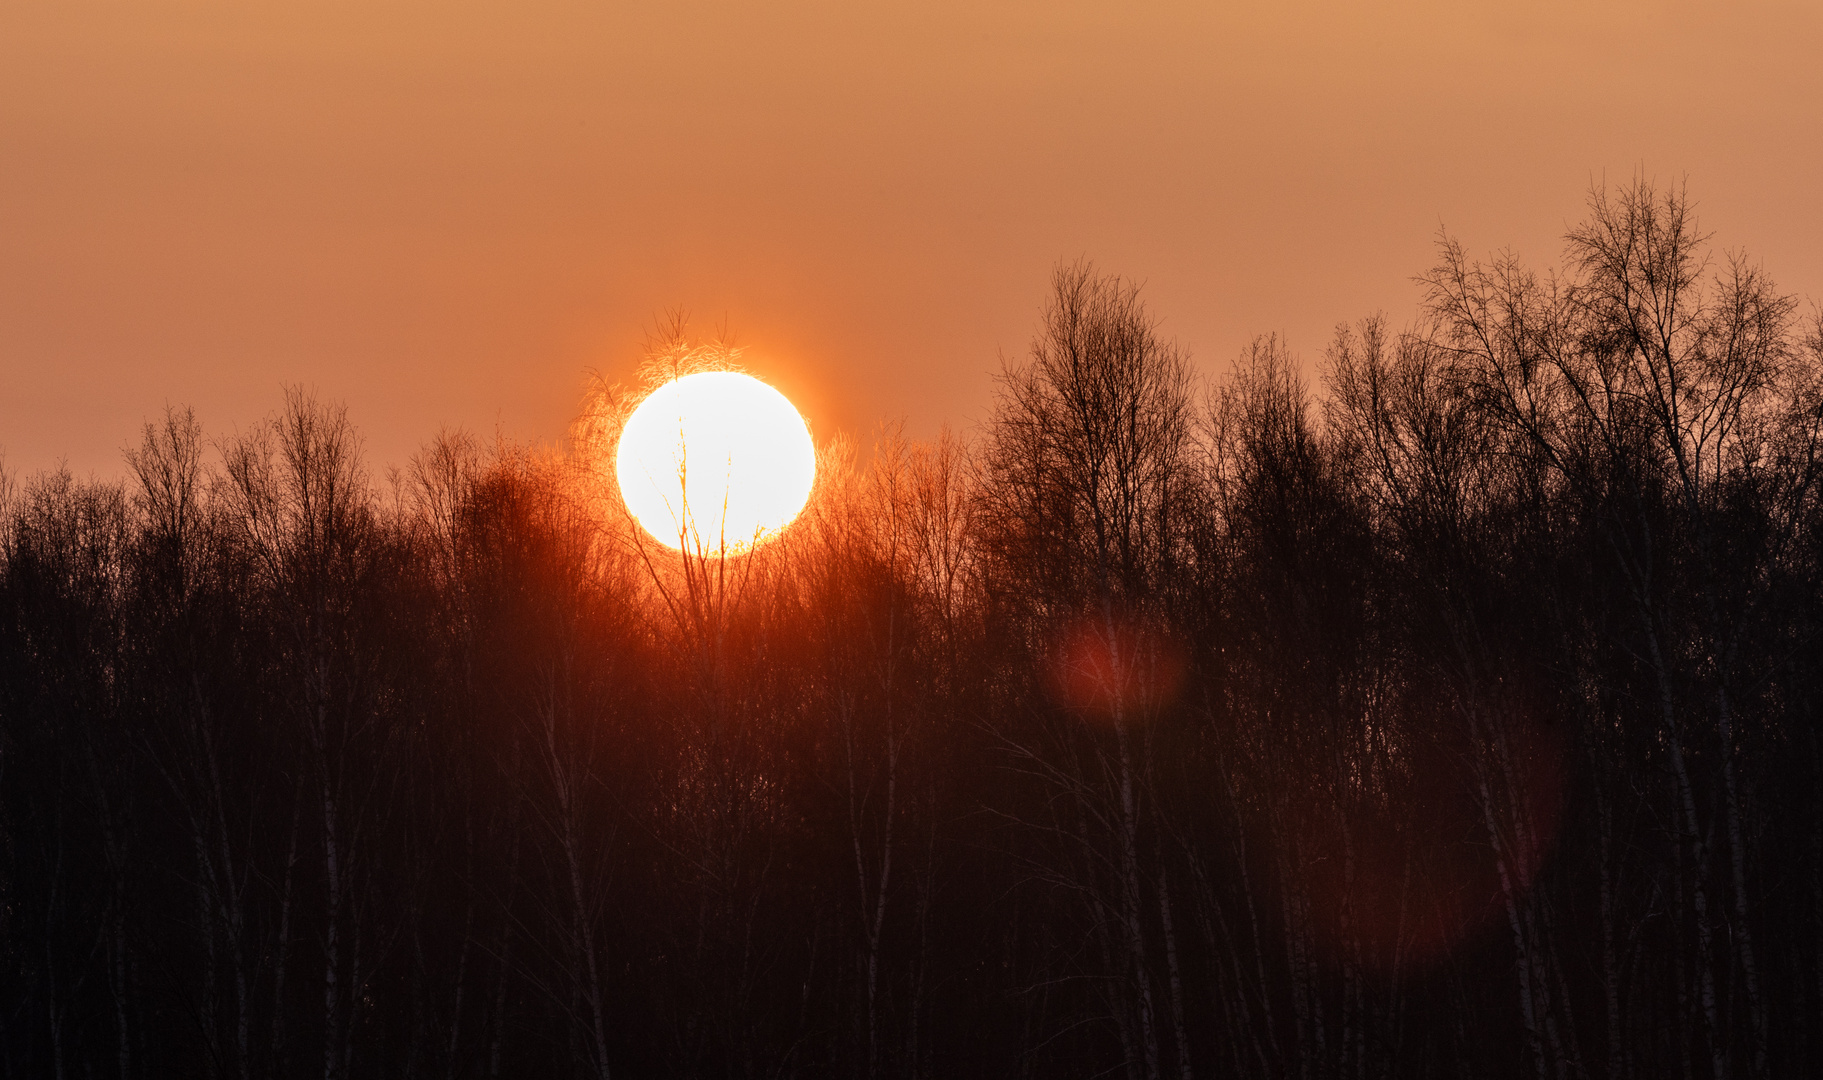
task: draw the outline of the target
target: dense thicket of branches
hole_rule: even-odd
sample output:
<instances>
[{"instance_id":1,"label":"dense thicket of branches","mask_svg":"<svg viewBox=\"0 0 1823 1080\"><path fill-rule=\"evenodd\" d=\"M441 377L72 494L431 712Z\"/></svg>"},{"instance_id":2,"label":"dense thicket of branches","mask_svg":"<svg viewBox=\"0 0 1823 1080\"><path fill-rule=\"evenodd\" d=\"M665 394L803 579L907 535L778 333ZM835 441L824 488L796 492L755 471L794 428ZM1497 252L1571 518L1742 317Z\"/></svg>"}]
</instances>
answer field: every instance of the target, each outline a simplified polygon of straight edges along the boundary
<instances>
[{"instance_id":1,"label":"dense thicket of branches","mask_svg":"<svg viewBox=\"0 0 1823 1080\"><path fill-rule=\"evenodd\" d=\"M0 489L0 1074L38 1076L1290 1077L1762 1078L1823 1072L1823 500L1823 339L1750 263L1711 258L1681 196L1642 185L1596 196L1558 274L1472 261L1446 241L1411 330L1372 320L1339 330L1313 393L1279 341L1262 338L1207 396L1125 282L1064 266L1028 359L1008 366L998 413L972 445L881 439L864 468L832 449L807 516L752 557L684 561L630 527L597 466L615 398L564 457L440 436L387 485L372 484L343 413L297 393L253 432L210 442L186 410L147 426L122 485L44 474ZM655 354L671 371L705 357L675 342Z\"/></svg>"}]
</instances>

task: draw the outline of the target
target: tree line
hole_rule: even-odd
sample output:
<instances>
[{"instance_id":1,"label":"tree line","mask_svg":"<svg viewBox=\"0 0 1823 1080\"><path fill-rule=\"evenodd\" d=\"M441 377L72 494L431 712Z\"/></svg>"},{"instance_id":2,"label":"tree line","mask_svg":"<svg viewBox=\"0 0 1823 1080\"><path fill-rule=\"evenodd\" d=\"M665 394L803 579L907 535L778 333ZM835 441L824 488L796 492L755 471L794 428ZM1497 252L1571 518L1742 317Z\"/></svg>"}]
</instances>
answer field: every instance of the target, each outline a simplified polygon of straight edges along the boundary
<instances>
[{"instance_id":1,"label":"tree line","mask_svg":"<svg viewBox=\"0 0 1823 1080\"><path fill-rule=\"evenodd\" d=\"M1823 1071L1823 499L1823 326L1744 258L1713 251L1682 190L1643 183L1594 192L1557 268L1539 273L1509 254L1477 262L1446 236L1410 327L1376 317L1340 327L1311 378L1277 337L1256 339L1225 378L1206 388L1127 282L1082 263L1059 267L1028 356L1005 363L993 417L973 436L914 443L885 428L867 456L832 441L804 516L749 556L684 556L651 542L620 507L604 457L635 390L600 388L561 452L443 432L400 470L373 478L344 412L295 389L252 431L211 439L185 408L147 424L122 481L0 477L0 1075L58 1077L858 1077L1761 1079ZM644 382L734 359L679 329L653 342Z\"/></svg>"}]
</instances>

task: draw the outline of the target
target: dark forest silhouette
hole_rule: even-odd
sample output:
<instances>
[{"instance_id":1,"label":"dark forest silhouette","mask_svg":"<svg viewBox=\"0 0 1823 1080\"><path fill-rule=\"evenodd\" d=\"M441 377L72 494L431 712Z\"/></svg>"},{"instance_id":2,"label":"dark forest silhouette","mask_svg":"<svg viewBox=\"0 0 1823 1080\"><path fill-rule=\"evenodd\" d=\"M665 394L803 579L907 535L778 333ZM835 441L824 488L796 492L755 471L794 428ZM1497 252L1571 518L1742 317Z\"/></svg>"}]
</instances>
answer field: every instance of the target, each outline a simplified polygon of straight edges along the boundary
<instances>
[{"instance_id":1,"label":"dark forest silhouette","mask_svg":"<svg viewBox=\"0 0 1823 1080\"><path fill-rule=\"evenodd\" d=\"M1007 365L995 416L972 441L881 438L864 464L832 445L805 517L751 557L684 560L631 527L599 464L627 396L603 391L565 454L440 435L400 473L374 484L343 412L293 390L268 423L214 440L181 408L146 428L124 484L46 473L0 490L0 1074L51 1077L1285 1077L1759 1078L1823 1074L1823 461L1823 330L1745 260L1711 252L1681 189L1597 191L1557 273L1471 259L1446 238L1411 329L1372 319L1339 329L1312 391L1280 341L1263 337L1207 395L1127 283L1082 264L1060 268L1029 356ZM660 340L648 374L726 357Z\"/></svg>"}]
</instances>

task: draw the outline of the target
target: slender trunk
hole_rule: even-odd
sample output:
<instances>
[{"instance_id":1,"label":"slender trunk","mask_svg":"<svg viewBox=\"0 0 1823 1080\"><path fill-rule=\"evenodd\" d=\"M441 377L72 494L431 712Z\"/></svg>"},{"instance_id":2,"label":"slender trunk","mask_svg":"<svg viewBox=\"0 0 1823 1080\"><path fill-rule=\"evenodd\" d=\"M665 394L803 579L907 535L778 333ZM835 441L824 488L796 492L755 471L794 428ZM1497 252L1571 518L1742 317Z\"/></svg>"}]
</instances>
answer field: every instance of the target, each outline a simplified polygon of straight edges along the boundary
<instances>
[{"instance_id":1,"label":"slender trunk","mask_svg":"<svg viewBox=\"0 0 1823 1080\"><path fill-rule=\"evenodd\" d=\"M922 874L918 878L917 893L918 899L916 919L918 946L916 963L914 968L908 1021L906 1057L910 1078L917 1080L925 1075L920 1056L921 1049L919 1036L922 1028L923 1001L929 961L929 918L935 871L936 826L932 819Z\"/></svg>"},{"instance_id":2,"label":"slender trunk","mask_svg":"<svg viewBox=\"0 0 1823 1080\"><path fill-rule=\"evenodd\" d=\"M217 1020L219 1010L216 998L217 967L216 933L218 906L214 896L216 872L208 855L200 825L196 825L192 832L193 849L197 867L196 894L197 919L203 945L203 961L201 1003L202 1034L210 1059L219 1062L222 1058Z\"/></svg>"},{"instance_id":3,"label":"slender trunk","mask_svg":"<svg viewBox=\"0 0 1823 1080\"><path fill-rule=\"evenodd\" d=\"M1251 1047L1262 1078L1272 1075L1273 1070L1252 1015L1251 997L1247 988L1252 981L1244 974L1241 957L1228 921L1199 858L1192 851L1187 854L1199 903L1195 908L1206 945L1217 967L1216 993L1219 997L1224 1021L1227 1027L1235 1077L1246 1074L1243 1044ZM1217 950L1227 957L1232 986L1227 993L1223 993L1220 983L1221 966ZM1270 992L1262 980L1254 983L1264 998Z\"/></svg>"},{"instance_id":4,"label":"slender trunk","mask_svg":"<svg viewBox=\"0 0 1823 1080\"><path fill-rule=\"evenodd\" d=\"M184 750L200 765L199 773L185 775L200 787L200 793L174 775L167 777L190 811L191 843L197 868L198 924L202 931L205 957L204 1036L216 1061L222 1059L214 983L218 961L215 938L217 924L227 944L234 981L235 1007L234 1074L245 1080L252 1075L250 1036L252 1005L249 992L242 887L246 866L236 869L217 754L209 725L209 711L199 678L191 676L192 709L186 715Z\"/></svg>"},{"instance_id":5,"label":"slender trunk","mask_svg":"<svg viewBox=\"0 0 1823 1080\"><path fill-rule=\"evenodd\" d=\"M1492 845L1503 904L1514 946L1522 1024L1536 1080L1547 1080L1547 1058L1538 1011L1538 979L1525 919L1521 910L1522 901L1510 861L1509 841L1496 805L1490 766L1486 759L1489 748L1482 746L1486 739L1478 721L1475 706L1468 708L1472 739L1477 745L1474 751L1474 770L1483 824Z\"/></svg>"},{"instance_id":6,"label":"slender trunk","mask_svg":"<svg viewBox=\"0 0 1823 1080\"><path fill-rule=\"evenodd\" d=\"M465 811L468 864L466 899L463 935L458 957L449 1025L449 1035L445 1048L444 1080L454 1080L461 1039L464 999L468 962L474 941L474 927L476 911L476 891L474 879L473 838L473 816Z\"/></svg>"},{"instance_id":7,"label":"slender trunk","mask_svg":"<svg viewBox=\"0 0 1823 1080\"><path fill-rule=\"evenodd\" d=\"M896 811L897 747L895 735L890 729L891 713L888 705L887 776L880 875L870 891L863 845L863 830L859 793L860 783L855 759L852 704L845 699L840 707L844 722L851 843L856 868L859 903L863 929L865 1000L868 1044L868 1077L877 1077L879 1065L878 974L879 952L892 865L894 816Z\"/></svg>"},{"instance_id":8,"label":"slender trunk","mask_svg":"<svg viewBox=\"0 0 1823 1080\"><path fill-rule=\"evenodd\" d=\"M1683 842L1691 849L1693 866L1689 884L1697 938L1696 972L1703 1023L1710 1050L1712 1080L1728 1080L1727 1048L1720 1022L1714 974L1714 949L1706 885L1709 865L1694 792L1688 773L1683 750L1683 732L1675 714L1673 692L1650 610L1640 611L1660 701L1661 716L1683 827Z\"/></svg>"},{"instance_id":9,"label":"slender trunk","mask_svg":"<svg viewBox=\"0 0 1823 1080\"><path fill-rule=\"evenodd\" d=\"M45 912L45 930L42 945L45 965L47 1017L52 1047L53 1073L55 1080L65 1080L63 1014L58 1000L57 963L54 946L56 921L61 891L64 848L62 824L62 810L60 805L56 810L53 831L55 838L56 855L51 870L50 883Z\"/></svg>"},{"instance_id":10,"label":"slender trunk","mask_svg":"<svg viewBox=\"0 0 1823 1080\"><path fill-rule=\"evenodd\" d=\"M1114 998L1114 990L1110 988L1110 1003L1116 1020L1117 1032L1120 1038L1124 1071L1129 1080L1139 1080L1141 1064L1140 1038L1135 1031L1134 1011L1127 1000ZM1107 931L1094 934L1102 969L1112 973L1118 970L1114 954L1109 945ZM1108 924L1122 925L1123 921L1119 913L1104 905L1103 917Z\"/></svg>"},{"instance_id":11,"label":"slender trunk","mask_svg":"<svg viewBox=\"0 0 1823 1080\"><path fill-rule=\"evenodd\" d=\"M1734 758L1733 716L1726 685L1717 690L1717 720L1720 745L1719 756L1724 792L1724 818L1729 841L1733 915L1732 937L1741 967L1752 1029L1752 1061L1755 1080L1764 1080L1769 1075L1767 1014L1761 994L1754 948L1746 876L1746 852Z\"/></svg>"},{"instance_id":12,"label":"slender trunk","mask_svg":"<svg viewBox=\"0 0 1823 1080\"><path fill-rule=\"evenodd\" d=\"M1138 1001L1140 1034L1148 1080L1158 1080L1160 1073L1159 1050L1155 1027L1150 968L1146 958L1142 922L1141 881L1138 848L1138 814L1129 744L1124 718L1116 716L1116 731L1120 769L1119 836L1122 883L1122 919Z\"/></svg>"},{"instance_id":13,"label":"slender trunk","mask_svg":"<svg viewBox=\"0 0 1823 1080\"><path fill-rule=\"evenodd\" d=\"M1224 767L1222 777L1234 815L1233 831L1236 865L1240 878L1240 893L1245 904L1253 949L1254 973L1260 994L1262 1019L1273 1067L1266 1072L1283 1074L1284 1058L1278 1038L1278 1031L1273 1012L1265 959L1265 942L1261 932L1258 909L1251 884L1251 874L1246 847L1246 824L1242 817L1232 778ZM1245 981L1240 979L1237 961L1237 981L1244 987Z\"/></svg>"},{"instance_id":14,"label":"slender trunk","mask_svg":"<svg viewBox=\"0 0 1823 1080\"><path fill-rule=\"evenodd\" d=\"M346 1002L341 1032L342 1055L340 1064L341 1076L349 1076L352 1071L352 1058L357 1007L366 999L365 973L362 966L363 958L364 931L367 926L357 902L350 922L353 932L348 965Z\"/></svg>"},{"instance_id":15,"label":"slender trunk","mask_svg":"<svg viewBox=\"0 0 1823 1080\"><path fill-rule=\"evenodd\" d=\"M1163 940L1166 955L1169 986L1169 992L1180 1077L1184 1080L1192 1080L1193 1074L1190 1046L1186 1030L1182 983L1174 926L1171 913L1169 879L1162 863L1159 870L1158 893Z\"/></svg>"},{"instance_id":16,"label":"slender trunk","mask_svg":"<svg viewBox=\"0 0 1823 1080\"><path fill-rule=\"evenodd\" d=\"M560 831L559 840L565 859L571 908L571 932L573 959L581 959L577 991L587 1009L592 1070L602 1080L610 1076L605 1030L606 1026L594 924L583 882L583 858L578 819L578 780L559 743L557 689L553 686L544 717L544 743L555 792Z\"/></svg>"},{"instance_id":17,"label":"slender trunk","mask_svg":"<svg viewBox=\"0 0 1823 1080\"><path fill-rule=\"evenodd\" d=\"M65 1073L63 1046L63 1017L57 999L58 992L55 971L55 957L51 936L47 933L44 943L46 970L48 1027L53 1051L53 1074L56 1080L63 1080ZM53 888L51 900L55 902L56 896Z\"/></svg>"},{"instance_id":18,"label":"slender trunk","mask_svg":"<svg viewBox=\"0 0 1823 1080\"><path fill-rule=\"evenodd\" d=\"M410 1005L410 1031L403 1074L406 1080L416 1080L428 1038L426 1019L425 988L425 962L422 936L423 914L421 905L414 902L407 916L410 922L411 956L411 974L408 994Z\"/></svg>"},{"instance_id":19,"label":"slender trunk","mask_svg":"<svg viewBox=\"0 0 1823 1080\"><path fill-rule=\"evenodd\" d=\"M1680 819L1684 827L1683 844L1691 851L1689 888L1697 941L1694 962L1703 1029L1709 1043L1711 1072L1714 1080L1728 1080L1727 1047L1719 1015L1718 997L1715 982L1713 929L1710 920L1706 882L1709 869L1706 845L1699 827L1698 811L1683 752L1681 732L1672 730L1668 738L1669 757L1679 798Z\"/></svg>"},{"instance_id":20,"label":"slender trunk","mask_svg":"<svg viewBox=\"0 0 1823 1080\"><path fill-rule=\"evenodd\" d=\"M341 951L343 870L337 825L337 806L328 777L324 775L320 794L324 841L324 863L326 898L325 957L323 995L324 1033L324 1080L335 1080L340 1075L341 1053L341 977L343 960Z\"/></svg>"},{"instance_id":21,"label":"slender trunk","mask_svg":"<svg viewBox=\"0 0 1823 1080\"><path fill-rule=\"evenodd\" d=\"M1552 1067L1559 1080L1584 1073L1575 1045L1573 1029L1566 1034L1561 1028L1569 1024L1568 997L1552 931L1550 898L1529 889L1529 882L1514 880L1519 890L1517 901L1536 966L1534 988L1538 995L1538 1013ZM1538 858L1545 846L1530 813L1531 799L1526 783L1520 778L1519 765L1508 724L1490 717L1488 725L1499 783L1496 788L1506 794L1504 818L1511 823L1514 846L1508 852ZM1516 872L1519 863L1509 858L1508 869Z\"/></svg>"},{"instance_id":22,"label":"slender trunk","mask_svg":"<svg viewBox=\"0 0 1823 1080\"><path fill-rule=\"evenodd\" d=\"M124 844L109 795L110 786L104 778L95 744L96 732L92 726L87 730L83 741L89 778L97 805L108 891L106 904L103 913L102 941L105 945L104 963L116 1030L115 1050L117 1074L121 1080L131 1077L131 1033L127 1016L129 991L125 922L126 903L125 884L126 873Z\"/></svg>"},{"instance_id":23,"label":"slender trunk","mask_svg":"<svg viewBox=\"0 0 1823 1080\"><path fill-rule=\"evenodd\" d=\"M1815 1012L1813 1032L1823 1032L1823 800L1815 800L1816 811L1812 824L1812 870L1811 874L1813 922L1813 975L1815 982L1812 995ZM1810 744L1812 761L1811 784L1823 784L1823 754L1819 754L1819 742L1814 718L1810 728Z\"/></svg>"},{"instance_id":24,"label":"slender trunk","mask_svg":"<svg viewBox=\"0 0 1823 1080\"><path fill-rule=\"evenodd\" d=\"M1598 845L1599 901L1604 999L1607 1032L1608 1080L1622 1080L1626 1076L1620 995L1620 974L1616 943L1616 914L1613 842L1613 813L1611 801L1599 778L1599 763L1596 765L1598 777L1596 788Z\"/></svg>"},{"instance_id":25,"label":"slender trunk","mask_svg":"<svg viewBox=\"0 0 1823 1080\"><path fill-rule=\"evenodd\" d=\"M1341 1005L1341 1026L1335 1075L1345 1075L1350 1055L1360 1059L1356 1045L1364 1034L1359 1005L1362 978L1360 970L1359 947L1353 924L1353 895L1355 887L1355 865L1352 831L1349 826L1347 796L1345 792L1338 792L1337 797L1339 823L1343 849L1343 884L1339 916L1339 939L1343 956L1343 991ZM1345 771L1338 770L1337 776L1347 776Z\"/></svg>"},{"instance_id":26,"label":"slender trunk","mask_svg":"<svg viewBox=\"0 0 1823 1080\"><path fill-rule=\"evenodd\" d=\"M116 881L111 922L111 955L110 973L117 1031L117 1067L120 1080L129 1080L132 1074L131 1033L128 1018L128 1001L131 985L128 975L128 962L125 926L125 898L124 881Z\"/></svg>"},{"instance_id":27,"label":"slender trunk","mask_svg":"<svg viewBox=\"0 0 1823 1080\"><path fill-rule=\"evenodd\" d=\"M582 955L586 972L586 982L582 989L589 1011L594 1069L597 1075L606 1080L610 1076L605 1033L605 1020L593 920L590 916L582 882L580 844L570 810L566 808L565 813L563 844L567 865L573 917L574 946Z\"/></svg>"},{"instance_id":28,"label":"slender trunk","mask_svg":"<svg viewBox=\"0 0 1823 1080\"><path fill-rule=\"evenodd\" d=\"M520 852L520 838L516 813L509 812L507 826L510 850L507 875L507 893L503 903L499 945L497 953L499 959L492 1004L492 1031L489 1042L487 1075L492 1080L499 1080L503 1052L508 978L511 970L512 910L518 879L517 869Z\"/></svg>"},{"instance_id":29,"label":"slender trunk","mask_svg":"<svg viewBox=\"0 0 1823 1080\"><path fill-rule=\"evenodd\" d=\"M279 905L279 916L274 949L273 1011L271 1056L273 1073L282 1075L286 1056L284 1019L286 1014L285 989L291 932L290 925L292 909L294 876L299 861L298 848L303 801L302 773L294 784L293 811Z\"/></svg>"},{"instance_id":30,"label":"slender trunk","mask_svg":"<svg viewBox=\"0 0 1823 1080\"><path fill-rule=\"evenodd\" d=\"M1310 1080L1313 1064L1324 1056L1321 1018L1316 1013L1315 991L1311 983L1308 932L1307 909L1302 882L1302 847L1294 840L1289 843L1296 853L1299 863L1298 872L1294 872L1287 852L1281 851L1278 858L1288 966L1292 977L1292 995L1296 1024L1299 1080Z\"/></svg>"},{"instance_id":31,"label":"slender trunk","mask_svg":"<svg viewBox=\"0 0 1823 1080\"><path fill-rule=\"evenodd\" d=\"M1392 1051L1384 1071L1387 1076L1399 1074L1403 1060L1406 1008L1406 998L1402 991L1406 957L1414 865L1414 843L1407 834L1398 916L1395 932L1395 944L1391 975L1385 990L1387 996L1381 1014L1382 1030Z\"/></svg>"},{"instance_id":32,"label":"slender trunk","mask_svg":"<svg viewBox=\"0 0 1823 1080\"><path fill-rule=\"evenodd\" d=\"M869 1015L870 1077L878 1075L878 1019L877 988L880 945L892 866L893 846L893 819L896 808L896 747L889 748L887 788L881 869L875 892L874 909L868 933L868 959L867 992Z\"/></svg>"},{"instance_id":33,"label":"slender trunk","mask_svg":"<svg viewBox=\"0 0 1823 1080\"><path fill-rule=\"evenodd\" d=\"M1680 1051L1675 1056L1682 1070L1683 1080L1695 1080L1696 1039L1702 1034L1702 1025L1691 992L1693 980L1688 937L1684 930L1688 914L1684 884L1688 874L1686 868L1689 855L1685 848L1680 832L1669 837L1676 874L1669 891L1673 918L1671 934L1676 975L1675 984L1677 1015L1673 1030L1682 1034Z\"/></svg>"},{"instance_id":34,"label":"slender trunk","mask_svg":"<svg viewBox=\"0 0 1823 1080\"><path fill-rule=\"evenodd\" d=\"M838 692L837 708L842 720L844 742L851 846L854 859L858 896L858 912L862 929L864 998L868 1041L867 1075L871 1078L877 1075L876 1009L875 994L875 953L877 943L869 913L868 877L864 858L859 806L859 784L855 760L853 703L846 693Z\"/></svg>"}]
</instances>

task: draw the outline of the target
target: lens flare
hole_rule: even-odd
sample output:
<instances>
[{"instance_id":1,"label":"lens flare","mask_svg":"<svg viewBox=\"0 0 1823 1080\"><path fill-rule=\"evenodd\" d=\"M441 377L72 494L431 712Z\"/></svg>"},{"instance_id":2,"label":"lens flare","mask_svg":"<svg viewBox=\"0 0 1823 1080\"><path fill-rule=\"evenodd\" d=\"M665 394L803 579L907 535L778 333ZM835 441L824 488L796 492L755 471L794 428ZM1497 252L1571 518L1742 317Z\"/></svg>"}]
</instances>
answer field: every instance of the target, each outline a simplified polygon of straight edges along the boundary
<instances>
[{"instance_id":1,"label":"lens flare","mask_svg":"<svg viewBox=\"0 0 1823 1080\"><path fill-rule=\"evenodd\" d=\"M637 521L652 537L673 548L696 554L741 554L789 526L807 502L815 476L815 448L803 418L783 394L752 376L728 370L690 374L659 387L634 410L621 433L616 456L617 479L623 499Z\"/></svg>"},{"instance_id":2,"label":"lens flare","mask_svg":"<svg viewBox=\"0 0 1823 1080\"><path fill-rule=\"evenodd\" d=\"M1068 624L1059 638L1051 662L1051 688L1061 702L1092 718L1121 722L1146 719L1175 700L1184 677L1184 658L1177 644L1156 626L1128 618L1085 617Z\"/></svg>"}]
</instances>

